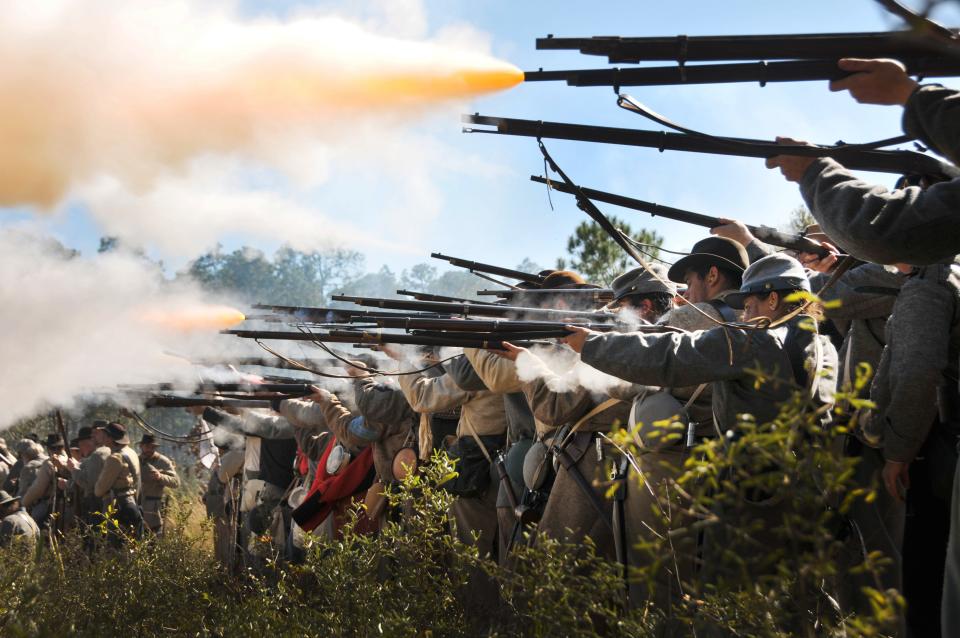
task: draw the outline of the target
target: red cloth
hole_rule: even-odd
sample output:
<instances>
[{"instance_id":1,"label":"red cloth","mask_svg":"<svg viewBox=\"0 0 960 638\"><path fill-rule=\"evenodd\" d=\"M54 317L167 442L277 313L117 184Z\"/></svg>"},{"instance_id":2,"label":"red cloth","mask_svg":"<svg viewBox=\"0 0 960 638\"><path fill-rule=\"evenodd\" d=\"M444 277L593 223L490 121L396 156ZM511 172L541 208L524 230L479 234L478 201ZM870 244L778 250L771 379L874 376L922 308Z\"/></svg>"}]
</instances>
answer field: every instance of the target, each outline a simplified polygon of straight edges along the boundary
<instances>
[{"instance_id":1,"label":"red cloth","mask_svg":"<svg viewBox=\"0 0 960 638\"><path fill-rule=\"evenodd\" d=\"M300 476L306 476L309 470L309 462L306 456L301 449L298 448L297 453L296 464L296 468Z\"/></svg>"},{"instance_id":2,"label":"red cloth","mask_svg":"<svg viewBox=\"0 0 960 638\"><path fill-rule=\"evenodd\" d=\"M302 504L291 513L294 519L300 527L310 532L323 522L330 513L335 511L341 514L340 520L334 522L342 524L342 515L354 502L354 495L362 499L365 492L364 484L369 477L373 464L372 448L367 447L357 457L353 458L342 473L337 475L329 475L326 471L326 460L334 446L331 441L320 460L314 481Z\"/></svg>"}]
</instances>

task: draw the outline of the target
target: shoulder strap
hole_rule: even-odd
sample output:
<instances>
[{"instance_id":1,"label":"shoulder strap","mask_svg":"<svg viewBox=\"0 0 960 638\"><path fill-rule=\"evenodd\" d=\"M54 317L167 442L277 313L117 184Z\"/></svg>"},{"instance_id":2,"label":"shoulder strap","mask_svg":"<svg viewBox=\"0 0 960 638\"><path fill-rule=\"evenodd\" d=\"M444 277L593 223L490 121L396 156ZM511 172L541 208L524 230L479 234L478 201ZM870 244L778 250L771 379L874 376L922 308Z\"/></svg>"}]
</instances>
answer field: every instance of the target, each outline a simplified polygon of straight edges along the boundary
<instances>
[{"instance_id":1,"label":"shoulder strap","mask_svg":"<svg viewBox=\"0 0 960 638\"><path fill-rule=\"evenodd\" d=\"M716 298L708 301L707 303L713 307L721 316L724 322L731 323L736 322L737 318L735 310L724 301L721 299Z\"/></svg>"}]
</instances>

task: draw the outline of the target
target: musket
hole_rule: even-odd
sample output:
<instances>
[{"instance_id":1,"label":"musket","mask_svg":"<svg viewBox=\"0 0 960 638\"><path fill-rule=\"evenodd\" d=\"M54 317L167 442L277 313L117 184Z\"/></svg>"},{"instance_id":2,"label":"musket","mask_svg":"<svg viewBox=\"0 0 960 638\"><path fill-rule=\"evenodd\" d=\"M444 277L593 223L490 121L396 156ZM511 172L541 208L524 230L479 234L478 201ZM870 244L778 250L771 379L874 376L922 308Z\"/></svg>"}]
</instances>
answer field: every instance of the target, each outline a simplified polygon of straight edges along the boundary
<instances>
[{"instance_id":1,"label":"musket","mask_svg":"<svg viewBox=\"0 0 960 638\"><path fill-rule=\"evenodd\" d=\"M312 385L304 382L294 383L203 383L191 385L179 385L171 383L149 384L127 384L117 385L118 389L129 392L152 392L186 391L200 393L237 393L241 392L250 393L274 393L305 396L312 393Z\"/></svg>"},{"instance_id":2,"label":"musket","mask_svg":"<svg viewBox=\"0 0 960 638\"><path fill-rule=\"evenodd\" d=\"M616 328L618 324L606 323L589 323L573 322L569 324L562 322L540 321L486 320L464 319L443 319L411 317L404 319L380 319L375 322L380 328L412 330L438 330L454 332L496 332L500 333L517 332L528 332L544 330L562 330L567 324L599 331L608 331Z\"/></svg>"},{"instance_id":3,"label":"musket","mask_svg":"<svg viewBox=\"0 0 960 638\"><path fill-rule=\"evenodd\" d=\"M771 82L791 82L841 79L857 73L840 69L837 60L805 60L771 61L761 60L749 63L687 65L675 66L599 69L543 70L525 72L524 80L528 82L547 81L565 81L567 85L576 87L607 86L615 87L640 86L692 85L726 83L757 82L761 87ZM960 59L937 57L927 58L900 58L908 74L922 78L960 76Z\"/></svg>"},{"instance_id":4,"label":"musket","mask_svg":"<svg viewBox=\"0 0 960 638\"><path fill-rule=\"evenodd\" d=\"M557 38L552 35L535 40L537 50L578 50L581 54L607 56L609 63L638 63L646 61L675 61L681 63L696 61L784 59L834 60L845 57L880 58L926 57L938 54L939 48L916 37L912 31L876 32L711 36L685 36L630 37L612 36Z\"/></svg>"},{"instance_id":5,"label":"musket","mask_svg":"<svg viewBox=\"0 0 960 638\"><path fill-rule=\"evenodd\" d=\"M483 273L490 274L517 280L537 285L541 285L545 279L543 276L512 269L492 265L445 255L438 253L431 253L431 257L437 259L444 260L455 266L463 268L475 273Z\"/></svg>"},{"instance_id":6,"label":"musket","mask_svg":"<svg viewBox=\"0 0 960 638\"><path fill-rule=\"evenodd\" d=\"M388 333L380 331L356 330L333 330L327 333L307 333L297 332L234 330L223 332L240 337L267 340L305 340L323 342L378 344L391 344L502 349L502 341L515 341L519 345L530 345L534 339L559 338L569 334L569 330L557 329L516 333L449 333L437 331L417 331L409 333Z\"/></svg>"},{"instance_id":7,"label":"musket","mask_svg":"<svg viewBox=\"0 0 960 638\"><path fill-rule=\"evenodd\" d=\"M472 300L464 298L454 297L443 295L422 292L403 290L397 290L396 294L404 296L408 296L421 301L432 301L458 303L485 303L482 301Z\"/></svg>"},{"instance_id":8,"label":"musket","mask_svg":"<svg viewBox=\"0 0 960 638\"><path fill-rule=\"evenodd\" d=\"M255 304L253 308L268 309L272 311L287 314L304 321L330 323L347 323L356 317L371 318L402 316L401 313L370 311L336 308L313 307L278 305ZM332 299L337 300L343 296L334 295Z\"/></svg>"},{"instance_id":9,"label":"musket","mask_svg":"<svg viewBox=\"0 0 960 638\"><path fill-rule=\"evenodd\" d=\"M479 290L476 294L480 296L496 296L510 300L534 301L538 299L547 299L549 295L564 296L583 302L589 301L601 303L606 303L613 300L614 294L611 289L593 288L582 288L580 289L533 289L511 290Z\"/></svg>"},{"instance_id":10,"label":"musket","mask_svg":"<svg viewBox=\"0 0 960 638\"><path fill-rule=\"evenodd\" d=\"M254 357L232 357L221 359L201 359L191 360L193 364L207 366L225 366L229 365L246 366L254 366L282 369L301 370L296 364L308 367L323 367L340 364L334 358L314 359L290 358L294 363L276 358Z\"/></svg>"},{"instance_id":11,"label":"musket","mask_svg":"<svg viewBox=\"0 0 960 638\"><path fill-rule=\"evenodd\" d=\"M907 150L880 150L856 145L824 146L785 144L755 139L696 135L660 131L584 125L486 116L476 114L461 116L464 123L496 127L492 129L463 128L464 132L497 134L538 138L548 138L654 148L661 150L671 150L746 157L767 158L782 155L797 155L811 157L831 157L850 169L916 175L941 175L951 178L960 176L960 169L928 155Z\"/></svg>"},{"instance_id":12,"label":"musket","mask_svg":"<svg viewBox=\"0 0 960 638\"><path fill-rule=\"evenodd\" d=\"M185 397L157 396L147 398L144 402L145 408L164 408L197 407L244 408L272 408L271 400L255 398L248 399L205 397Z\"/></svg>"},{"instance_id":13,"label":"musket","mask_svg":"<svg viewBox=\"0 0 960 638\"><path fill-rule=\"evenodd\" d=\"M59 519L56 524L62 534L66 529L66 492L60 490L56 486L57 481L55 476L54 481L55 485L54 487L55 497L59 497L60 502L54 505L59 507ZM55 414L57 429L63 441L66 455L69 460L70 457L70 446L64 419L60 409L56 409Z\"/></svg>"},{"instance_id":14,"label":"musket","mask_svg":"<svg viewBox=\"0 0 960 638\"><path fill-rule=\"evenodd\" d=\"M602 322L616 319L615 315L599 312L573 311L477 303L456 303L432 302L398 299L389 299L334 295L333 300L354 303L361 306L418 312L429 312L451 316L466 316L521 317L560 320L577 320Z\"/></svg>"},{"instance_id":15,"label":"musket","mask_svg":"<svg viewBox=\"0 0 960 638\"><path fill-rule=\"evenodd\" d=\"M581 192L592 200L611 204L694 225L712 228L724 225L720 218L602 191L581 187ZM785 233L769 227L746 226L753 235L763 242L799 252L811 253L823 257L831 253L818 242L804 237L799 234ZM560 181L548 179L541 176L530 176L532 181L548 185L557 191L569 194L575 194L572 189Z\"/></svg>"}]
</instances>

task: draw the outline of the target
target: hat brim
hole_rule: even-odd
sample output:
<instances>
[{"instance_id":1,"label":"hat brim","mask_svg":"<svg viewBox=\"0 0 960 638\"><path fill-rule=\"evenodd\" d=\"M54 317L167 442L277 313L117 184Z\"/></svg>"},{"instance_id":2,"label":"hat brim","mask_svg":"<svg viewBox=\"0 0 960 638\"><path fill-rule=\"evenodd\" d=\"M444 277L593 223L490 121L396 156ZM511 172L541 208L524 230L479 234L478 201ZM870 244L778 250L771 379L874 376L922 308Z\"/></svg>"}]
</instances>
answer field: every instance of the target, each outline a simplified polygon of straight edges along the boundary
<instances>
[{"instance_id":1,"label":"hat brim","mask_svg":"<svg viewBox=\"0 0 960 638\"><path fill-rule=\"evenodd\" d=\"M738 310L743 310L745 305L745 299L750 295L756 293L750 293L734 292L728 294L723 297L723 302L733 309Z\"/></svg>"},{"instance_id":2,"label":"hat brim","mask_svg":"<svg viewBox=\"0 0 960 638\"><path fill-rule=\"evenodd\" d=\"M8 504L13 502L17 502L21 500L21 496L12 496L9 498L4 500L0 500L0 507L1 507Z\"/></svg>"},{"instance_id":3,"label":"hat brim","mask_svg":"<svg viewBox=\"0 0 960 638\"><path fill-rule=\"evenodd\" d=\"M125 435L121 437L116 439L111 438L112 441L118 444L125 445L130 445L130 440L128 435Z\"/></svg>"},{"instance_id":4,"label":"hat brim","mask_svg":"<svg viewBox=\"0 0 960 638\"><path fill-rule=\"evenodd\" d=\"M706 253L696 253L683 257L675 262L668 272L668 278L672 281L679 284L686 284L684 277L689 270L704 266L713 266L730 268L735 267L733 263L724 258Z\"/></svg>"}]
</instances>

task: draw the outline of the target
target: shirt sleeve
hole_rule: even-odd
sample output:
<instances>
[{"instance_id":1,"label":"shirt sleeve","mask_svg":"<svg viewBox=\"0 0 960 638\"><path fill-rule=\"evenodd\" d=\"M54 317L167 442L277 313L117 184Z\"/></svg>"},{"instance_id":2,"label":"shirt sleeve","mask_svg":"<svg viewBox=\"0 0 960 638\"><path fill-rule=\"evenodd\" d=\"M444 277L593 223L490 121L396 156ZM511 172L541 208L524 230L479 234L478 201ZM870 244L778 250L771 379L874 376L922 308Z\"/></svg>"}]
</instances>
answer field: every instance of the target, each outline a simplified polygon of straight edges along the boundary
<instances>
[{"instance_id":1,"label":"shirt sleeve","mask_svg":"<svg viewBox=\"0 0 960 638\"><path fill-rule=\"evenodd\" d=\"M960 251L960 179L936 184L924 190L915 186L892 191L860 180L832 158L820 158L812 163L800 182L801 193L808 207L826 234L852 255L865 260L882 264L902 262L919 265L933 264L948 259Z\"/></svg>"},{"instance_id":2,"label":"shirt sleeve","mask_svg":"<svg viewBox=\"0 0 960 638\"><path fill-rule=\"evenodd\" d=\"M744 367L754 358L745 331L721 327L715 329L684 334L672 333L651 334L639 333L608 333L592 336L587 340L581 356L584 362L599 370L633 383L668 387L687 386L742 377ZM761 331L751 331L753 338L766 338Z\"/></svg>"},{"instance_id":3,"label":"shirt sleeve","mask_svg":"<svg viewBox=\"0 0 960 638\"><path fill-rule=\"evenodd\" d=\"M414 411L420 413L433 413L451 410L464 404L471 400L473 394L459 388L448 374L437 377L429 378L421 374L416 375L406 375L398 378L398 382L407 401Z\"/></svg>"},{"instance_id":4,"label":"shirt sleeve","mask_svg":"<svg viewBox=\"0 0 960 638\"><path fill-rule=\"evenodd\" d=\"M522 391L523 384L517 375L515 363L486 350L471 348L465 348L464 353L467 359L472 365L477 374L481 378L488 389L492 392L500 394L508 394Z\"/></svg>"},{"instance_id":5,"label":"shirt sleeve","mask_svg":"<svg viewBox=\"0 0 960 638\"><path fill-rule=\"evenodd\" d=\"M937 85L924 85L913 93L905 106L903 117L903 128L906 133L921 140L925 144L955 164L960 164L960 91Z\"/></svg>"},{"instance_id":6,"label":"shirt sleeve","mask_svg":"<svg viewBox=\"0 0 960 638\"><path fill-rule=\"evenodd\" d=\"M123 468L123 462L119 454L111 454L105 461L102 469L94 487L94 494L98 497L104 497L109 493L120 474Z\"/></svg>"},{"instance_id":7,"label":"shirt sleeve","mask_svg":"<svg viewBox=\"0 0 960 638\"><path fill-rule=\"evenodd\" d=\"M31 507L45 496L50 485L53 471L49 461L43 463L36 475L34 480L25 493L22 500L22 506L27 509Z\"/></svg>"}]
</instances>

